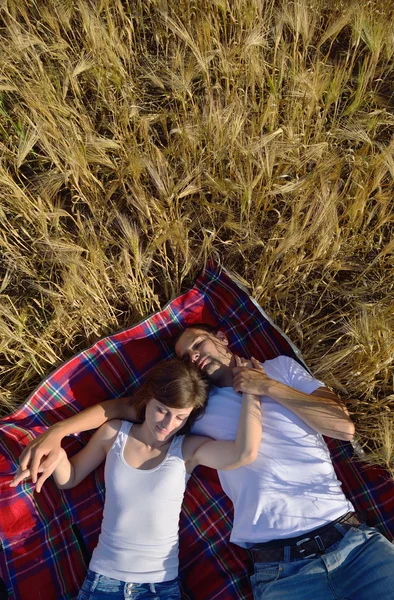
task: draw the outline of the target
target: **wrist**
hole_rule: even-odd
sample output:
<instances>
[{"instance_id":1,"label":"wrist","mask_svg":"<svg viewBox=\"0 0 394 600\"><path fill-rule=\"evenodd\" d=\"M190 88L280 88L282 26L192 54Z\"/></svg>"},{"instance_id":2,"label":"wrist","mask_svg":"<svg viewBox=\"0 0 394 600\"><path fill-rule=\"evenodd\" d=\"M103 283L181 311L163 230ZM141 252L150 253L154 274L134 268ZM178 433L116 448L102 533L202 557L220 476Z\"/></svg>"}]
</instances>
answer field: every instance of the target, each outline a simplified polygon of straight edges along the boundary
<instances>
[{"instance_id":1,"label":"wrist","mask_svg":"<svg viewBox=\"0 0 394 600\"><path fill-rule=\"evenodd\" d=\"M48 431L50 431L54 434L60 439L64 437L68 434L67 429L64 423L60 421L50 426Z\"/></svg>"},{"instance_id":2,"label":"wrist","mask_svg":"<svg viewBox=\"0 0 394 600\"><path fill-rule=\"evenodd\" d=\"M260 386L261 390L260 392L262 396L263 395L272 396L277 390L278 381L266 377L264 381L262 381Z\"/></svg>"},{"instance_id":3,"label":"wrist","mask_svg":"<svg viewBox=\"0 0 394 600\"><path fill-rule=\"evenodd\" d=\"M252 392L244 392L244 394L243 394L248 402L260 402L260 398L261 394L260 391L255 390Z\"/></svg>"}]
</instances>

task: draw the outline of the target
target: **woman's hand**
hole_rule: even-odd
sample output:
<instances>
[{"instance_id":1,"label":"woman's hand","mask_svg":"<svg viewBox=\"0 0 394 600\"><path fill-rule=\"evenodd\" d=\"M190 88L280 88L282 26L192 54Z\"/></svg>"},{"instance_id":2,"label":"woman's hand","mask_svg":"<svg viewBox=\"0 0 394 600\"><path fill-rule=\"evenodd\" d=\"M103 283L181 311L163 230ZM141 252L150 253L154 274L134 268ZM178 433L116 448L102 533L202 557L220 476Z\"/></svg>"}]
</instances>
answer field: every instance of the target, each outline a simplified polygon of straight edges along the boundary
<instances>
[{"instance_id":1,"label":"woman's hand","mask_svg":"<svg viewBox=\"0 0 394 600\"><path fill-rule=\"evenodd\" d=\"M259 361L252 357L250 363L247 365L243 362L238 361L236 356L237 366L232 370L233 376L233 388L235 392L252 394L260 396L267 393L268 387L272 380L267 376Z\"/></svg>"},{"instance_id":2,"label":"woman's hand","mask_svg":"<svg viewBox=\"0 0 394 600\"><path fill-rule=\"evenodd\" d=\"M19 467L10 486L14 487L24 479L31 477L33 483L37 483L36 492L40 491L44 482L50 477L59 462L59 457L63 457L63 450L61 446L61 442L64 436L58 428L54 425L31 441L22 452L19 459ZM37 474L41 474L39 478Z\"/></svg>"},{"instance_id":3,"label":"woman's hand","mask_svg":"<svg viewBox=\"0 0 394 600\"><path fill-rule=\"evenodd\" d=\"M44 469L43 465L45 461L38 466L35 476L37 480L37 475L41 473L41 475L37 481L35 490L38 494L41 491L43 483L50 477L56 468L60 463L63 459L67 459L67 455L64 449L61 447L56 459L55 457L50 464L50 466ZM17 472L14 477L13 481L10 483L10 487L15 487L24 480L31 477L34 484L33 476L30 468L24 468L20 465Z\"/></svg>"}]
</instances>

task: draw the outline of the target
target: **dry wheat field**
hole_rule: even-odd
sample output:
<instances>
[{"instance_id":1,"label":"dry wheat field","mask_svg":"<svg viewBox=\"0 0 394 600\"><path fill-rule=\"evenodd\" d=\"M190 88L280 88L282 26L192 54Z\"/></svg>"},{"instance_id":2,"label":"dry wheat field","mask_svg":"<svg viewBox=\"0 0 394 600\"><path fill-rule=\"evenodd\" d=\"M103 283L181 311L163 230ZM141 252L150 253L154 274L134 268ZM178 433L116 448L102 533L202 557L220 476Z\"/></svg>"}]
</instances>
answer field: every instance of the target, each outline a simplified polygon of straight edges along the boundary
<instances>
[{"instance_id":1,"label":"dry wheat field","mask_svg":"<svg viewBox=\"0 0 394 600\"><path fill-rule=\"evenodd\" d=\"M16 407L54 367L106 334L125 328L160 307L190 284L211 254L246 281L251 293L300 348L313 373L335 388L347 403L357 425L359 442L366 448L366 457L394 471L393 366L394 337L394 242L391 234L394 223L394 43L393 10L391 2L338 0L3 0L0 5L0 169L1 319L0 323L1 413Z\"/></svg>"}]
</instances>

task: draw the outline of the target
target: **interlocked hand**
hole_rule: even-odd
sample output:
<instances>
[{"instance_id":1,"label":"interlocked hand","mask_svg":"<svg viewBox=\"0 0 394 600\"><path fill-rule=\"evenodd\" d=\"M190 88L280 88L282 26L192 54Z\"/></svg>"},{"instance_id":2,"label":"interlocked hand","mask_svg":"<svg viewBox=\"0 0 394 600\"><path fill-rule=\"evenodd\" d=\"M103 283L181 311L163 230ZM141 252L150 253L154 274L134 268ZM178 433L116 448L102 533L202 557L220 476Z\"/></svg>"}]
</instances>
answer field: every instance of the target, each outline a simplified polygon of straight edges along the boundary
<instances>
[{"instance_id":1,"label":"interlocked hand","mask_svg":"<svg viewBox=\"0 0 394 600\"><path fill-rule=\"evenodd\" d=\"M23 480L30 477L33 483L36 483L36 492L40 491L44 482L50 477L57 465L63 457L63 450L61 446L61 442L62 436L55 430L50 428L45 432L38 436L28 444L19 457L19 466L13 480L10 484L11 487L15 487Z\"/></svg>"},{"instance_id":2,"label":"interlocked hand","mask_svg":"<svg viewBox=\"0 0 394 600\"><path fill-rule=\"evenodd\" d=\"M233 374L233 390L240 393L248 393L256 395L262 395L267 393L268 387L271 380L266 374L259 361L252 357L250 361L241 360L236 357L236 362L237 366L232 370Z\"/></svg>"},{"instance_id":3,"label":"interlocked hand","mask_svg":"<svg viewBox=\"0 0 394 600\"><path fill-rule=\"evenodd\" d=\"M37 480L36 487L35 491L39 493L41 491L43 483L50 477L56 468L63 458L67 457L65 450L61 447L58 457L52 461L49 467L44 468L45 459L38 467L37 471L35 476ZM20 464L17 471L14 477L13 481L10 483L10 487L15 487L24 480L30 477L33 479L31 471L29 468L22 468ZM37 478L37 477L41 472L41 476Z\"/></svg>"}]
</instances>

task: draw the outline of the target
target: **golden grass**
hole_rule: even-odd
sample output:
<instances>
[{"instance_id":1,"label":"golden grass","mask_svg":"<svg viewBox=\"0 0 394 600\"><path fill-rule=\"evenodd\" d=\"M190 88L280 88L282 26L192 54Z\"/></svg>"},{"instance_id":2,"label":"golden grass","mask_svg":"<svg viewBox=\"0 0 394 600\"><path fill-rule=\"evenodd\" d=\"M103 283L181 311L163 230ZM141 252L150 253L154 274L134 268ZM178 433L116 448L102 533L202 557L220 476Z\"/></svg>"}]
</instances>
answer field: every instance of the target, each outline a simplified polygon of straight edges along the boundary
<instances>
[{"instance_id":1,"label":"golden grass","mask_svg":"<svg viewBox=\"0 0 394 600\"><path fill-rule=\"evenodd\" d=\"M18 405L43 377L59 363L100 337L136 322L188 286L212 252L247 281L255 297L301 348L314 373L341 392L356 421L360 440L380 463L393 468L393 252L394 101L392 4L386 2L235 0L133 0L44 0L28 3L11 0L1 5L0 114L0 241L2 250L1 313L1 402L4 412Z\"/></svg>"}]
</instances>

